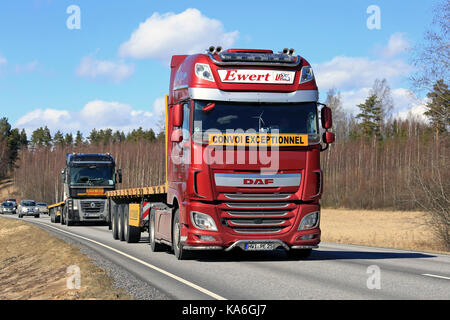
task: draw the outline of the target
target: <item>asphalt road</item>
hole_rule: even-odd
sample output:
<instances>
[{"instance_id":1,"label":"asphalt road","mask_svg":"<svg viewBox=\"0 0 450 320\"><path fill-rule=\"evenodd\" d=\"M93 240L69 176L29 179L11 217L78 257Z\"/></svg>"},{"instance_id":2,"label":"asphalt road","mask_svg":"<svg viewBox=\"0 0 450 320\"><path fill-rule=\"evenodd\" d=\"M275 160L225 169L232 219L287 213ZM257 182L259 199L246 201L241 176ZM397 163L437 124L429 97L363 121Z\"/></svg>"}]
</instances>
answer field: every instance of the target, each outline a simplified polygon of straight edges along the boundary
<instances>
[{"instance_id":1,"label":"asphalt road","mask_svg":"<svg viewBox=\"0 0 450 320\"><path fill-rule=\"evenodd\" d=\"M105 258L163 292L172 299L250 299L254 300L335 299L450 299L450 255L340 244L321 243L319 249L314 250L309 259L301 261L289 260L283 251L242 253L238 252L200 252L193 260L179 261L169 252L152 253L148 241L148 234L144 234L140 243L130 244L112 239L111 233L106 226L77 226L69 227L51 223L49 217L42 214L40 219L30 218L23 219L53 232L74 239L95 250Z\"/></svg>"}]
</instances>

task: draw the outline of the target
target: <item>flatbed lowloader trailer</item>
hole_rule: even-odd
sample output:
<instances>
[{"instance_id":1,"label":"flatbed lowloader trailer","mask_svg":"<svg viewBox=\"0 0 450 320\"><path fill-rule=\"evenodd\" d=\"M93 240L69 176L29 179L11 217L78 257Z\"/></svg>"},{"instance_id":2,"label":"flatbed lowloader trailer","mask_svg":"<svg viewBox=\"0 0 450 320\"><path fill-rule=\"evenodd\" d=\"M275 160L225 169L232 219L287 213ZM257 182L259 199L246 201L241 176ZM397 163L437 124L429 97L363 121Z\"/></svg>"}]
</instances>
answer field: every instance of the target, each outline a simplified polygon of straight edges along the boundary
<instances>
[{"instance_id":1,"label":"flatbed lowloader trailer","mask_svg":"<svg viewBox=\"0 0 450 320\"><path fill-rule=\"evenodd\" d=\"M226 51L212 47L205 54L172 56L169 93L166 97L165 123L166 163L166 183L162 185L110 191L106 193L109 200L111 227L114 239L138 242L142 231L149 231L152 250L157 251L170 246L178 259L185 259L195 250L230 250L238 247L247 251L285 249L288 254L297 257L307 257L320 241L320 200L323 188L322 171L320 167L320 155L334 140L334 134L328 130L332 127L331 109L318 102L318 90L310 64L291 50L275 53L270 50L246 49L230 49ZM319 114L323 132L319 129Z\"/></svg>"}]
</instances>

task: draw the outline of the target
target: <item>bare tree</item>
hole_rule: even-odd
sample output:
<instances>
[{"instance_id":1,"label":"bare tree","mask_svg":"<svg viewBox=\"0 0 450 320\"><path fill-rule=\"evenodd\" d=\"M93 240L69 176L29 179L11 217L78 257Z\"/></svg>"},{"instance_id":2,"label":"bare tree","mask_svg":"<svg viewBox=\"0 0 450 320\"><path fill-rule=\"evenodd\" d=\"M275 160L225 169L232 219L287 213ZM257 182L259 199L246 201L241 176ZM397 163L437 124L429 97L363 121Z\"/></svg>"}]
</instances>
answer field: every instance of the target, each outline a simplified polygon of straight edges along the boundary
<instances>
[{"instance_id":1,"label":"bare tree","mask_svg":"<svg viewBox=\"0 0 450 320\"><path fill-rule=\"evenodd\" d=\"M420 167L415 167L416 174L412 177L411 192L415 201L427 214L426 219L426 223L442 243L446 250L450 252L450 181L449 158L445 153L440 155L439 160L433 163L432 171L425 171Z\"/></svg>"},{"instance_id":2,"label":"bare tree","mask_svg":"<svg viewBox=\"0 0 450 320\"><path fill-rule=\"evenodd\" d=\"M448 84L450 80L450 42L449 38L450 20L450 0L442 0L434 7L434 16L433 21L430 27L426 32L424 37L424 41L414 47L412 53L412 62L418 71L411 77L413 89L417 92L429 92L433 90L433 86L438 80L443 79L444 83Z\"/></svg>"},{"instance_id":3,"label":"bare tree","mask_svg":"<svg viewBox=\"0 0 450 320\"><path fill-rule=\"evenodd\" d=\"M347 135L347 131L346 118L347 116L343 108L341 94L336 88L332 88L327 91L326 105L332 109L333 115L333 130L336 134L338 139L342 139Z\"/></svg>"}]
</instances>

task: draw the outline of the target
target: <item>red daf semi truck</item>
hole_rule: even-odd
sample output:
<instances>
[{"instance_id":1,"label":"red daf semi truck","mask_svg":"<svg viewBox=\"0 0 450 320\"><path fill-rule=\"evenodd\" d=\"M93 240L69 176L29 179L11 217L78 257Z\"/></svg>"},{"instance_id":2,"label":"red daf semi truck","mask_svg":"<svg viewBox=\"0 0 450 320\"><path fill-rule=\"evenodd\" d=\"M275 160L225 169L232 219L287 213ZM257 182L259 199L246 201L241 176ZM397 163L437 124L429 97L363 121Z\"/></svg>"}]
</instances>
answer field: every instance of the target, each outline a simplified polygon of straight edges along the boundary
<instances>
[{"instance_id":1,"label":"red daf semi truck","mask_svg":"<svg viewBox=\"0 0 450 320\"><path fill-rule=\"evenodd\" d=\"M230 250L237 247L247 251L285 249L288 255L300 258L309 256L313 248L317 248L320 241L320 200L323 188L323 177L320 165L320 155L334 140L334 134L328 131L332 125L331 109L318 102L318 90L310 63L290 49L275 53L271 50L231 49L224 51L219 47L210 47L204 54L172 56L169 93L166 97L166 183L162 185L117 190L106 192L110 203L110 228L115 239L131 242L139 241L141 232L148 231L152 250L157 251L171 247L177 259L186 259L196 250Z\"/></svg>"}]
</instances>

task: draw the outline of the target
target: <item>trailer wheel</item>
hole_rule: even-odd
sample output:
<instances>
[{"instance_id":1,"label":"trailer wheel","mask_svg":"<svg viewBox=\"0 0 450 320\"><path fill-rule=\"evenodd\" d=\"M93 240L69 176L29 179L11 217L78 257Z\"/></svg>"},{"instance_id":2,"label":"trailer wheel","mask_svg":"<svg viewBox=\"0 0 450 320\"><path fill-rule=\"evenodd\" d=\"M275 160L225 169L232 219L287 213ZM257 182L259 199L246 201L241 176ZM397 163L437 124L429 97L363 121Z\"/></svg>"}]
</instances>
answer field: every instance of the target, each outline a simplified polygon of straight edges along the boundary
<instances>
[{"instance_id":1,"label":"trailer wheel","mask_svg":"<svg viewBox=\"0 0 450 320\"><path fill-rule=\"evenodd\" d=\"M164 250L165 249L164 245L156 242L155 233L155 216L154 209L151 209L149 220L149 238L151 249L154 252L159 252Z\"/></svg>"},{"instance_id":2,"label":"trailer wheel","mask_svg":"<svg viewBox=\"0 0 450 320\"><path fill-rule=\"evenodd\" d=\"M52 210L51 208L49 212L50 218L51 223L54 223L55 221L55 217L53 208Z\"/></svg>"},{"instance_id":3,"label":"trailer wheel","mask_svg":"<svg viewBox=\"0 0 450 320\"><path fill-rule=\"evenodd\" d=\"M141 233L141 231L139 227L137 227L129 225L129 206L125 204L124 209L124 237L126 242L129 243L135 243L139 242Z\"/></svg>"},{"instance_id":4,"label":"trailer wheel","mask_svg":"<svg viewBox=\"0 0 450 320\"><path fill-rule=\"evenodd\" d=\"M64 215L66 207L64 206L60 212L60 223L61 225L65 225L65 213Z\"/></svg>"},{"instance_id":5,"label":"trailer wheel","mask_svg":"<svg viewBox=\"0 0 450 320\"><path fill-rule=\"evenodd\" d=\"M175 255L178 260L184 260L188 259L192 257L192 253L186 250L184 250L180 240L181 234L180 212L179 208L177 208L174 215L174 220L172 226L172 245L174 252Z\"/></svg>"},{"instance_id":6,"label":"trailer wheel","mask_svg":"<svg viewBox=\"0 0 450 320\"><path fill-rule=\"evenodd\" d=\"M56 212L54 212L54 219L55 223L59 223L61 219L61 215L58 216L56 215L58 211Z\"/></svg>"},{"instance_id":7,"label":"trailer wheel","mask_svg":"<svg viewBox=\"0 0 450 320\"><path fill-rule=\"evenodd\" d=\"M111 209L111 217L112 235L114 240L118 240L119 239L118 234L118 212L119 206L115 204L114 205Z\"/></svg>"},{"instance_id":8,"label":"trailer wheel","mask_svg":"<svg viewBox=\"0 0 450 320\"><path fill-rule=\"evenodd\" d=\"M118 213L118 238L120 241L124 241L125 240L124 235L124 209L125 205L120 203Z\"/></svg>"},{"instance_id":9,"label":"trailer wheel","mask_svg":"<svg viewBox=\"0 0 450 320\"><path fill-rule=\"evenodd\" d=\"M108 230L112 230L112 200L108 200L108 205L109 203L108 207L109 209L108 216L108 220L107 224L108 226Z\"/></svg>"}]
</instances>

